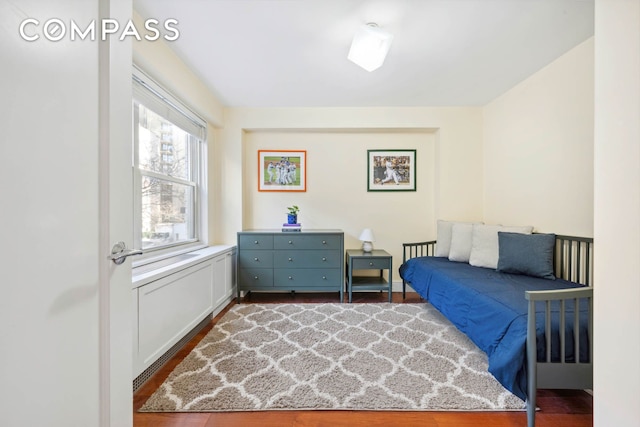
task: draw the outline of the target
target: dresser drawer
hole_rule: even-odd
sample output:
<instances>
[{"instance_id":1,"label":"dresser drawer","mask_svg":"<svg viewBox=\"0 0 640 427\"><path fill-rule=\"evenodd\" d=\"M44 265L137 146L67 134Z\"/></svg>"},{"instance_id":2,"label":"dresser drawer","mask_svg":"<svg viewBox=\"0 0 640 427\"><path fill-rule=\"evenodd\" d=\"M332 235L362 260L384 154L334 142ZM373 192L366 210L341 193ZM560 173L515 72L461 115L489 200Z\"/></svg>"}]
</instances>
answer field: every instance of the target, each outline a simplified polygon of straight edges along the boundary
<instances>
[{"instance_id":1,"label":"dresser drawer","mask_svg":"<svg viewBox=\"0 0 640 427\"><path fill-rule=\"evenodd\" d=\"M273 251L261 250L243 250L239 252L239 264L241 268L273 268Z\"/></svg>"},{"instance_id":2,"label":"dresser drawer","mask_svg":"<svg viewBox=\"0 0 640 427\"><path fill-rule=\"evenodd\" d=\"M240 249L245 250L250 249L273 249L274 235L250 233L252 234L240 234L238 237L238 245Z\"/></svg>"},{"instance_id":3,"label":"dresser drawer","mask_svg":"<svg viewBox=\"0 0 640 427\"><path fill-rule=\"evenodd\" d=\"M283 250L279 251L274 251L274 258L273 262L274 268L340 268L342 263L342 257L340 251L330 250Z\"/></svg>"},{"instance_id":4,"label":"dresser drawer","mask_svg":"<svg viewBox=\"0 0 640 427\"><path fill-rule=\"evenodd\" d=\"M239 270L238 287L243 290L249 289L264 288L273 288L273 269L248 268L246 269L243 268Z\"/></svg>"},{"instance_id":5,"label":"dresser drawer","mask_svg":"<svg viewBox=\"0 0 640 427\"><path fill-rule=\"evenodd\" d=\"M353 265L351 269L386 269L390 268L390 259L386 258L356 258L352 260Z\"/></svg>"},{"instance_id":6,"label":"dresser drawer","mask_svg":"<svg viewBox=\"0 0 640 427\"><path fill-rule=\"evenodd\" d=\"M315 268L313 269L278 269L274 270L274 287L292 288L319 287L334 287L338 291L343 284L342 269L325 269Z\"/></svg>"},{"instance_id":7,"label":"dresser drawer","mask_svg":"<svg viewBox=\"0 0 640 427\"><path fill-rule=\"evenodd\" d=\"M296 235L288 233L285 235L275 235L273 244L275 249L328 249L341 250L341 236L335 235L313 234L304 234Z\"/></svg>"}]
</instances>

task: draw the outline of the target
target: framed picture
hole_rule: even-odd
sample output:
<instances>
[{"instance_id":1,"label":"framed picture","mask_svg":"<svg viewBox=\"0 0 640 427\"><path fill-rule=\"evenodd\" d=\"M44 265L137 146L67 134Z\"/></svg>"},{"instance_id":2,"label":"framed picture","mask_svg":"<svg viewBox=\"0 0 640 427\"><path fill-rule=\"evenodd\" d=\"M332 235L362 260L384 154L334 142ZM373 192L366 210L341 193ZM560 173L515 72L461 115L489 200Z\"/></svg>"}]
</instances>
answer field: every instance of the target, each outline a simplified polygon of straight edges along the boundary
<instances>
[{"instance_id":1,"label":"framed picture","mask_svg":"<svg viewBox=\"0 0 640 427\"><path fill-rule=\"evenodd\" d=\"M306 151L282 150L258 150L258 191L279 191L306 192Z\"/></svg>"},{"instance_id":2,"label":"framed picture","mask_svg":"<svg viewBox=\"0 0 640 427\"><path fill-rule=\"evenodd\" d=\"M416 150L368 150L368 168L367 191L416 191Z\"/></svg>"}]
</instances>

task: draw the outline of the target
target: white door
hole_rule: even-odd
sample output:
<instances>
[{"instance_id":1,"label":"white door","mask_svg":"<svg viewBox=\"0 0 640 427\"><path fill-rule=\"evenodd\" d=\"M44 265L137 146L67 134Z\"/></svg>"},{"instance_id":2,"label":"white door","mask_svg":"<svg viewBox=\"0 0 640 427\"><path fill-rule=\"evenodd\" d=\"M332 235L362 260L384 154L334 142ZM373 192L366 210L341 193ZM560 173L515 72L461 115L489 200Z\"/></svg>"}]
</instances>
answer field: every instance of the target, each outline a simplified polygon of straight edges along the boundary
<instances>
[{"instance_id":1,"label":"white door","mask_svg":"<svg viewBox=\"0 0 640 427\"><path fill-rule=\"evenodd\" d=\"M131 16L131 0L0 0L0 150L1 156L0 177L0 292L0 410L3 426L100 427L131 425L131 260L116 268L106 259L112 245L121 239L131 246L131 168L130 164L131 122L131 47L129 41L70 40L69 29L73 22L85 28L102 14L126 22Z\"/></svg>"}]
</instances>

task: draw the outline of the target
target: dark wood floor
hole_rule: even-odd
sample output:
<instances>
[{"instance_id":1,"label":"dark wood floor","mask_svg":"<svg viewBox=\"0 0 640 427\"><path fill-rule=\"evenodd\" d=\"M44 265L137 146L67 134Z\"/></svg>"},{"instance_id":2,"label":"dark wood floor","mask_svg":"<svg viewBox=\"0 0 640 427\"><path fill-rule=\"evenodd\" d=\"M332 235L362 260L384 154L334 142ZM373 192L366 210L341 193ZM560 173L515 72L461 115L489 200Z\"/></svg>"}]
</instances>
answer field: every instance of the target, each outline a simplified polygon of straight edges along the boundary
<instances>
[{"instance_id":1,"label":"dark wood floor","mask_svg":"<svg viewBox=\"0 0 640 427\"><path fill-rule=\"evenodd\" d=\"M415 412L393 411L277 411L251 412L211 413L141 413L137 411L177 365L209 331L215 323L234 303L232 303L195 337L136 392L134 396L134 427L211 427L216 426L231 427L235 426L244 427L312 427L330 426L367 427L389 426L468 427L490 426L495 427L519 427L526 426L526 416L524 412ZM537 398L540 409L536 417L536 427L593 427L593 397L584 391L566 390L539 390ZM273 293L275 294L252 293L243 301L247 303L285 303L289 302L306 303L338 302L338 294ZM353 294L353 303L380 302L387 302L387 295L375 292ZM410 293L404 302L422 302L414 293ZM399 303L403 302L401 293L393 293L393 301Z\"/></svg>"}]
</instances>

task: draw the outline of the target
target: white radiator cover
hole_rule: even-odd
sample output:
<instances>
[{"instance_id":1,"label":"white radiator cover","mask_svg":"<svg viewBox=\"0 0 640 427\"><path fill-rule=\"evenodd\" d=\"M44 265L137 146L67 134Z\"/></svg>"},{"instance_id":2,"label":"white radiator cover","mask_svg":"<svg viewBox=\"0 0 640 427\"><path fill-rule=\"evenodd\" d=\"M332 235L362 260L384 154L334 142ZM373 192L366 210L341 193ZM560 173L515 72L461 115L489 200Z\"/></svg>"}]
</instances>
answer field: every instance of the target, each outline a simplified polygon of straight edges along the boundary
<instances>
[{"instance_id":1,"label":"white radiator cover","mask_svg":"<svg viewBox=\"0 0 640 427\"><path fill-rule=\"evenodd\" d=\"M194 328L201 323L203 319L219 312L230 302L235 292L234 268L235 254L235 247L226 247L226 250L206 250L188 263L174 269L166 270L161 274L151 276L145 273L145 281L134 280L136 287L132 291L134 333L133 338L133 375L134 379L146 369L152 365Z\"/></svg>"}]
</instances>

